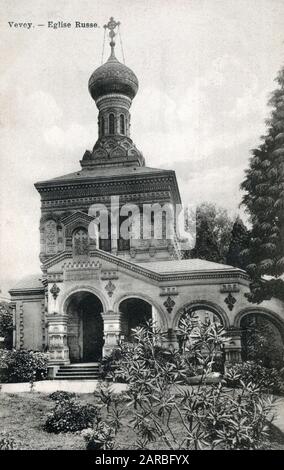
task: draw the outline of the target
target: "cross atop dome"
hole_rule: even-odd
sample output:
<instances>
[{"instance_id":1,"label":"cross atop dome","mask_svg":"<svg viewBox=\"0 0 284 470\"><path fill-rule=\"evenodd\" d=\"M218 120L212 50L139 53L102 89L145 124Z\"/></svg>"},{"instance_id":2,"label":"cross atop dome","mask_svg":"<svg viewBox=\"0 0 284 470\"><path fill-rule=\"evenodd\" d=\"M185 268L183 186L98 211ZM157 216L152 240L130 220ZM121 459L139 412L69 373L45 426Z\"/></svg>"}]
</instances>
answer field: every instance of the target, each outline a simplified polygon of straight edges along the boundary
<instances>
[{"instance_id":1,"label":"cross atop dome","mask_svg":"<svg viewBox=\"0 0 284 470\"><path fill-rule=\"evenodd\" d=\"M114 51L115 43L114 39L116 35L115 31L114 30L118 27L120 26L120 22L116 22L113 17L111 17L108 23L104 25L104 29L107 30L108 28L109 32L109 36L111 40L110 42L111 52L111 56L114 55Z\"/></svg>"}]
</instances>

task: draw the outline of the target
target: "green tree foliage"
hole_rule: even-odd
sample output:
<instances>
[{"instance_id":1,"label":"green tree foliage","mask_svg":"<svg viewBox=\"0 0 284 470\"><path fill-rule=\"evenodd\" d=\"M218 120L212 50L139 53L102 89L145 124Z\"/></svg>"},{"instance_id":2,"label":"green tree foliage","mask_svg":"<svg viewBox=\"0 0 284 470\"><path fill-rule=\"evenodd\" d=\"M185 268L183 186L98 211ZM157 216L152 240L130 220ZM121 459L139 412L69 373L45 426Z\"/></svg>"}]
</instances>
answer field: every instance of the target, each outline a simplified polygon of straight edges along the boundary
<instances>
[{"instance_id":1,"label":"green tree foliage","mask_svg":"<svg viewBox=\"0 0 284 470\"><path fill-rule=\"evenodd\" d=\"M249 247L245 254L250 259L247 268L253 279L251 286L251 293L247 296L250 301L259 303L263 300L267 300L274 296L284 300L284 282L279 278L284 272L284 67L277 76L278 87L273 93L269 102L272 109L270 118L267 122L267 134L263 136L261 145L252 151L249 167L246 171L246 176L241 186L245 193L242 200L251 219L252 229ZM274 278L266 281L261 279L263 275L268 275Z\"/></svg>"},{"instance_id":2,"label":"green tree foliage","mask_svg":"<svg viewBox=\"0 0 284 470\"><path fill-rule=\"evenodd\" d=\"M10 307L8 302L4 301L0 302L0 336L4 338L3 348L7 349L11 349L12 347L13 335L13 316L11 307Z\"/></svg>"},{"instance_id":3,"label":"green tree foliage","mask_svg":"<svg viewBox=\"0 0 284 470\"><path fill-rule=\"evenodd\" d=\"M199 258L222 263L226 262L226 256L230 242L233 223L228 214L226 209L219 207L212 203L204 202L197 207L196 214L196 247L192 250L184 253L184 258ZM189 229L187 221L191 214L186 213L186 219L185 230Z\"/></svg>"},{"instance_id":4,"label":"green tree foliage","mask_svg":"<svg viewBox=\"0 0 284 470\"><path fill-rule=\"evenodd\" d=\"M240 218L238 216L233 226L231 234L231 240L229 246L228 252L226 258L226 263L232 266L238 267L242 269L246 269L247 261L245 255L245 251L248 247L249 239L249 233L247 229Z\"/></svg>"},{"instance_id":5,"label":"green tree foliage","mask_svg":"<svg viewBox=\"0 0 284 470\"><path fill-rule=\"evenodd\" d=\"M216 238L214 234L210 228L208 221L206 219L202 219L198 225L196 237L196 242L195 246L191 252L190 258L197 258L215 262L221 262L221 257Z\"/></svg>"}]
</instances>

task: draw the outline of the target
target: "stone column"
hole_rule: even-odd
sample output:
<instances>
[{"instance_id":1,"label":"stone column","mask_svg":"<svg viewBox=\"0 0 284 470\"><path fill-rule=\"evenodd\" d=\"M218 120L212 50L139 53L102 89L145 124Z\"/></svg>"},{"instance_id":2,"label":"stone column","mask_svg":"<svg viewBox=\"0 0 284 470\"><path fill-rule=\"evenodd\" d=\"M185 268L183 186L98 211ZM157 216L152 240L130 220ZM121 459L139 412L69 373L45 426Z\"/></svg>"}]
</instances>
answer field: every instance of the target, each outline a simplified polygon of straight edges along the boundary
<instances>
[{"instance_id":1,"label":"stone column","mask_svg":"<svg viewBox=\"0 0 284 470\"><path fill-rule=\"evenodd\" d=\"M103 357L104 357L110 354L111 351L120 343L121 335L121 315L119 312L115 312L111 310L102 313L104 324L104 336Z\"/></svg>"},{"instance_id":2,"label":"stone column","mask_svg":"<svg viewBox=\"0 0 284 470\"><path fill-rule=\"evenodd\" d=\"M48 342L49 362L49 366L52 370L53 374L52 372L52 377L60 365L65 365L70 363L69 356L69 349L67 343L67 315L51 314L46 315L47 324Z\"/></svg>"},{"instance_id":3,"label":"stone column","mask_svg":"<svg viewBox=\"0 0 284 470\"><path fill-rule=\"evenodd\" d=\"M241 362L241 330L237 328L233 327L230 327L227 331L227 335L230 339L230 341L229 342L225 344L225 360L226 366Z\"/></svg>"}]
</instances>

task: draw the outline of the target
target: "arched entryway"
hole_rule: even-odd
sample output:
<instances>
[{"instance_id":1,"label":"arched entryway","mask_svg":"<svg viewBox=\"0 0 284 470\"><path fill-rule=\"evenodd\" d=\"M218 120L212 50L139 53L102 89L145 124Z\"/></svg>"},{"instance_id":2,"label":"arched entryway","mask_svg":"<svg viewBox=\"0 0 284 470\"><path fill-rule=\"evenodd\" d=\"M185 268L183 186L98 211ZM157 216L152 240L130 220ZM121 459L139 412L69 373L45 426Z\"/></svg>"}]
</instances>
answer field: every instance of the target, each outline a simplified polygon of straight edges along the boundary
<instances>
[{"instance_id":1,"label":"arched entryway","mask_svg":"<svg viewBox=\"0 0 284 470\"><path fill-rule=\"evenodd\" d=\"M243 315L240 320L242 353L242 361L256 361L269 368L273 367L279 369L283 367L284 361L284 327L277 321L273 317L256 310Z\"/></svg>"},{"instance_id":2,"label":"arched entryway","mask_svg":"<svg viewBox=\"0 0 284 470\"><path fill-rule=\"evenodd\" d=\"M70 296L66 303L66 312L68 317L67 324L67 339L69 350L69 355L71 363L84 362L94 362L98 361L102 358L103 338L104 331L102 315L103 309L102 303L98 297L90 292L85 291L83 292L76 292Z\"/></svg>"},{"instance_id":3,"label":"arched entryway","mask_svg":"<svg viewBox=\"0 0 284 470\"><path fill-rule=\"evenodd\" d=\"M121 314L121 328L122 336L125 341L133 341L133 330L140 326L145 326L149 321L153 320L153 309L152 305L148 302L140 298L131 297L124 300L119 304L119 310Z\"/></svg>"}]
</instances>

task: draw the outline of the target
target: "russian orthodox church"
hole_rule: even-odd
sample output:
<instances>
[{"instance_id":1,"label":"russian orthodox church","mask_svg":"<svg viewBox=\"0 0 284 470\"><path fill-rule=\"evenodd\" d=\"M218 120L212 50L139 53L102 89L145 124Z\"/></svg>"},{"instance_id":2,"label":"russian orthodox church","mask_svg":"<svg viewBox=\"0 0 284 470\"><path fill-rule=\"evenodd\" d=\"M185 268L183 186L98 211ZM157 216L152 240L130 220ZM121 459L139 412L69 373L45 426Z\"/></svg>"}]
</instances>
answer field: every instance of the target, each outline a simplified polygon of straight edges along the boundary
<instances>
[{"instance_id":1,"label":"russian orthodox church","mask_svg":"<svg viewBox=\"0 0 284 470\"><path fill-rule=\"evenodd\" d=\"M134 72L115 57L115 29L118 24L112 18L105 28L109 30L111 53L108 60L93 72L89 80L89 92L98 109L98 138L91 152L87 150L80 162L81 168L76 172L36 183L35 186L41 198L40 245L41 273L25 278L10 290L15 322L14 347L49 352L50 377L60 376L60 370L74 363L96 363L122 341L131 340L132 329L147 319L152 319L165 334L165 345L177 347L177 331L180 319L190 311L223 323L231 340L225 348L226 361L233 362L240 360L242 351L241 332L242 324L248 316L264 316L270 320L282 338L284 329L284 304L275 299L257 306L248 303L244 294L249 292L249 278L243 270L230 266L198 259L181 259L180 240L176 234L169 239L164 231L161 239L153 237L147 239L114 237L109 227L107 236L91 236L89 228L94 218L89 207L100 204L110 209L111 197L119 197L119 205L134 204L142 209L144 204L182 204L175 171L152 168L146 165L143 155L130 138L130 107L138 89L138 80ZM123 223L125 216L119 216L119 224Z\"/></svg>"}]
</instances>

